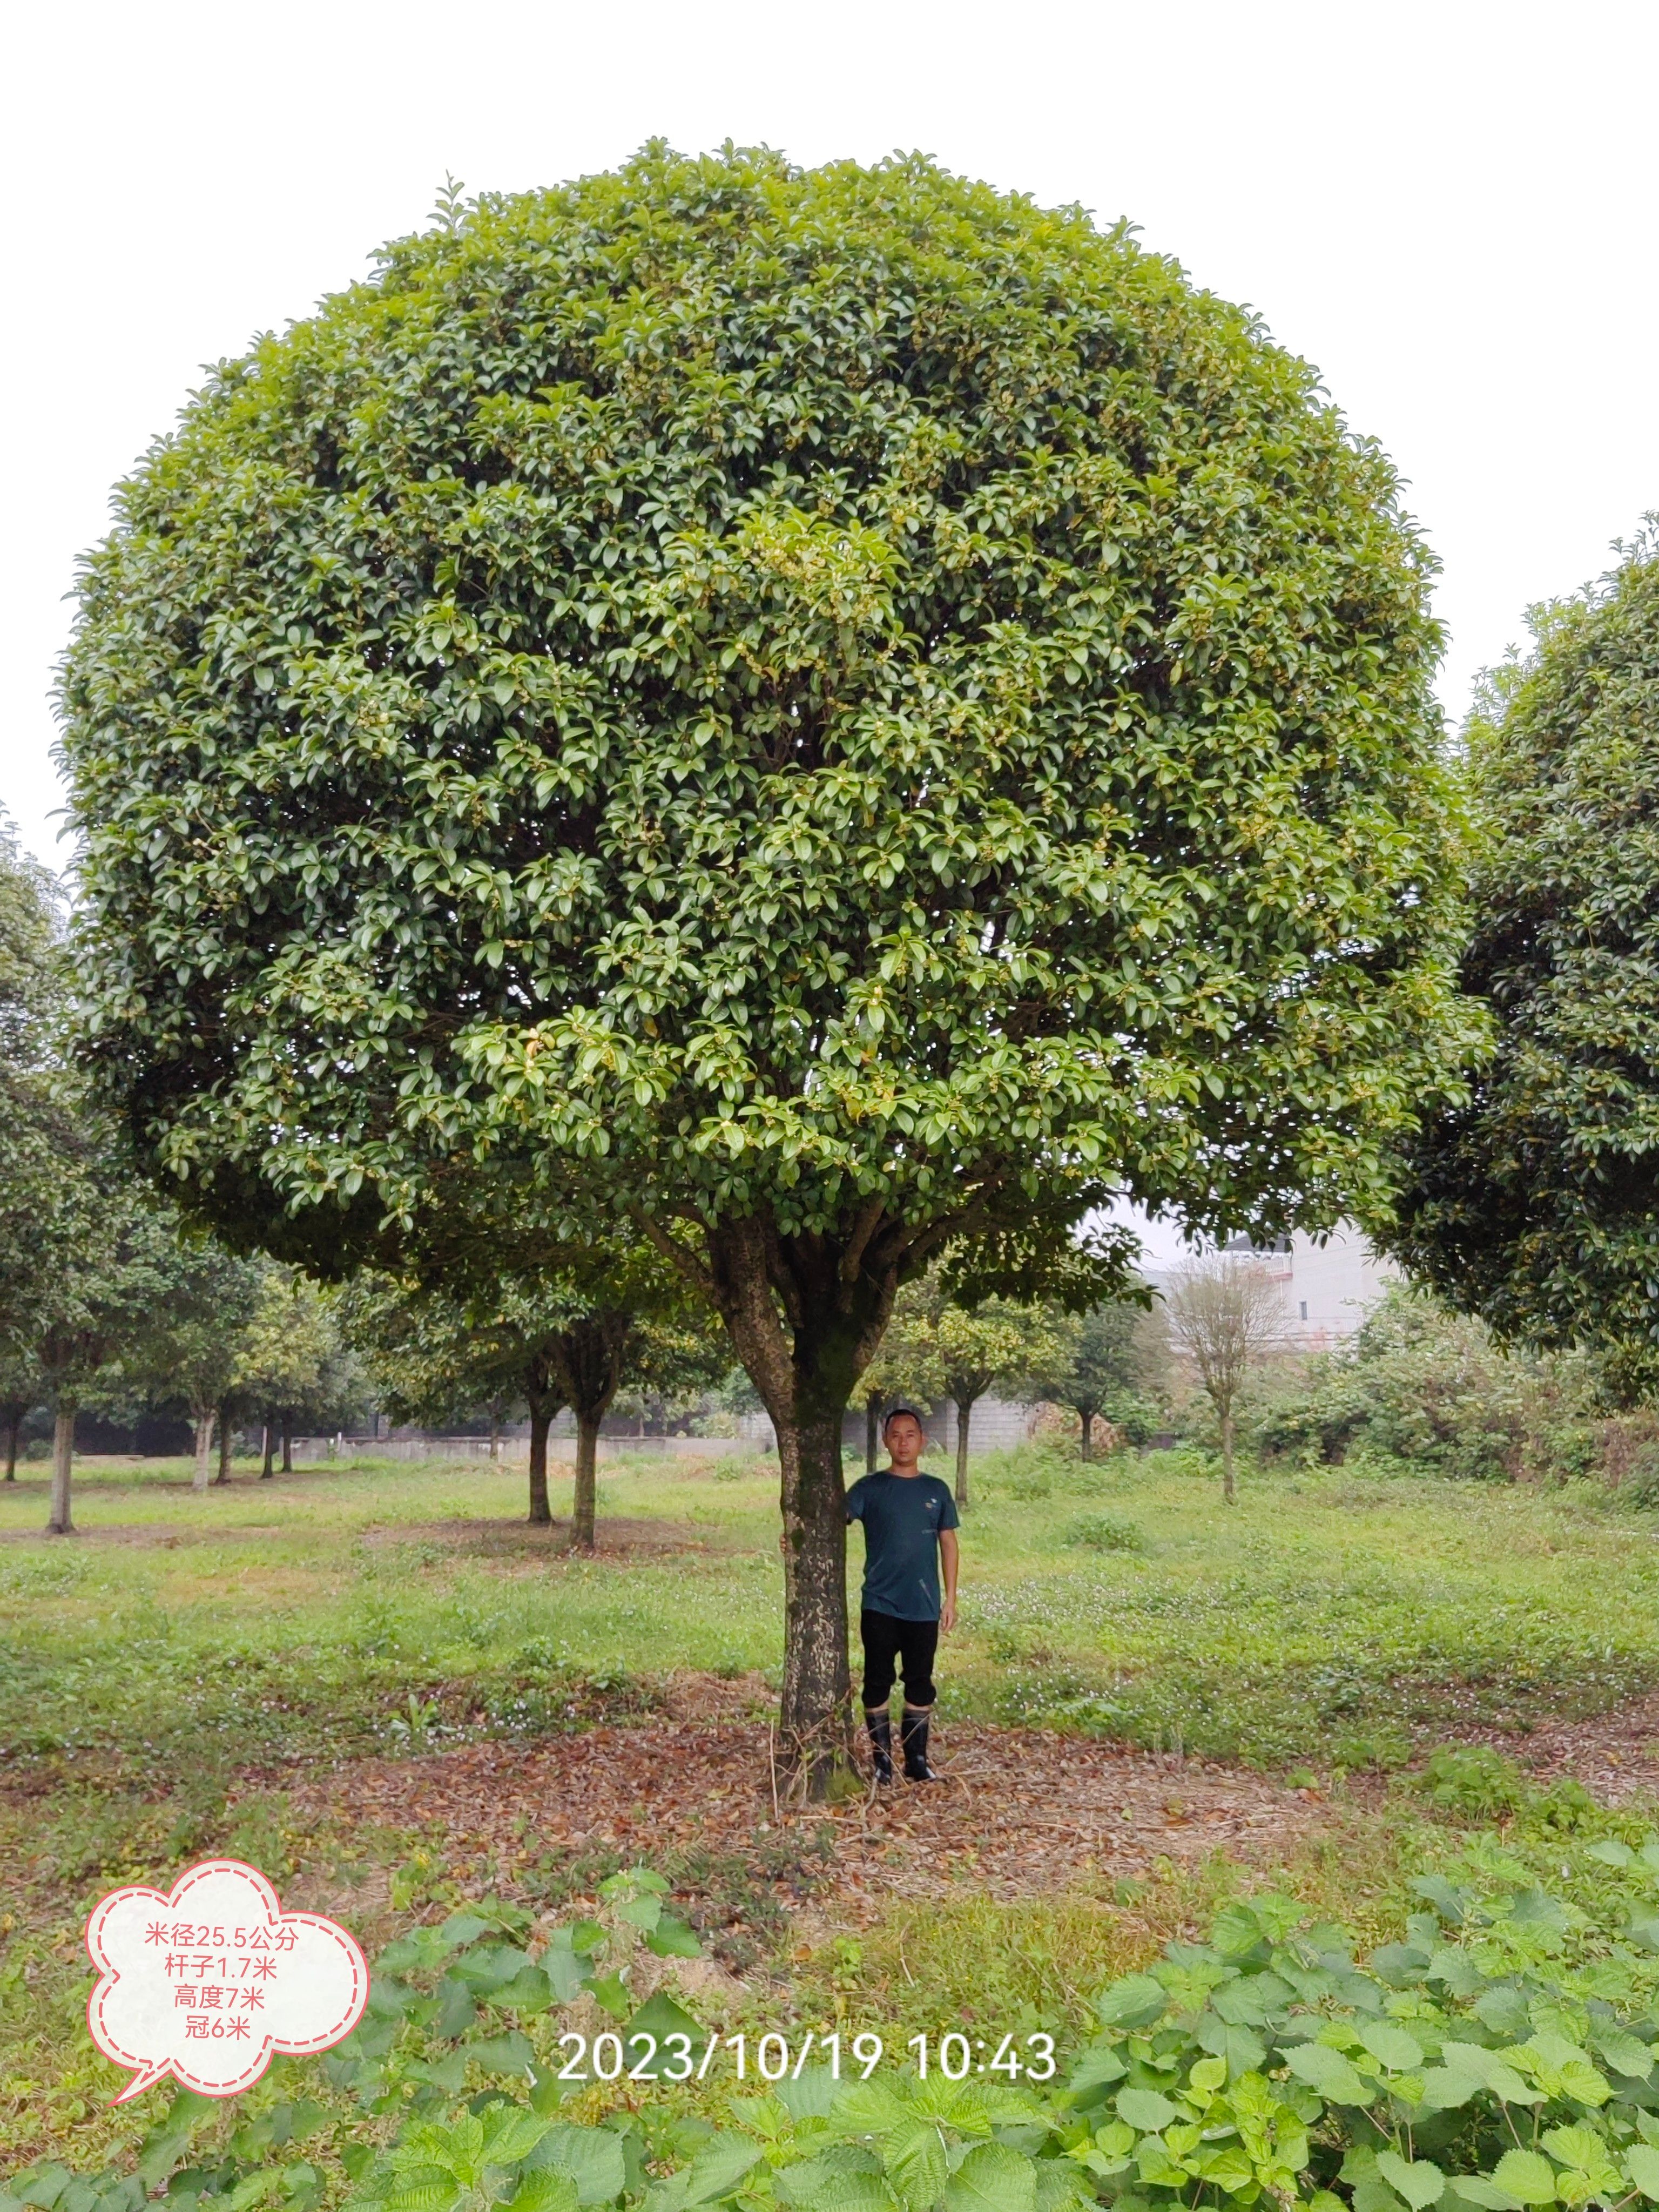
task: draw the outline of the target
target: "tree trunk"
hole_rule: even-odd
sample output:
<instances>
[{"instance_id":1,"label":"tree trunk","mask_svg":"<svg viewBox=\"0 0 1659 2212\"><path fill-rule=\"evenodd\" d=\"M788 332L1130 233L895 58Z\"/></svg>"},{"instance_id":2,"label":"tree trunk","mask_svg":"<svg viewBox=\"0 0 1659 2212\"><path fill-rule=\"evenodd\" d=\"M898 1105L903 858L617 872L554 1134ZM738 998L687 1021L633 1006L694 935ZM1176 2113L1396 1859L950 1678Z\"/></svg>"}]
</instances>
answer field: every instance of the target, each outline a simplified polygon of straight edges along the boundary
<instances>
[{"instance_id":1,"label":"tree trunk","mask_svg":"<svg viewBox=\"0 0 1659 2212\"><path fill-rule=\"evenodd\" d=\"M882 1394L872 1392L866 1395L866 1473L873 1474L877 1469L879 1445L879 1410Z\"/></svg>"},{"instance_id":2,"label":"tree trunk","mask_svg":"<svg viewBox=\"0 0 1659 2212\"><path fill-rule=\"evenodd\" d=\"M215 1425L214 1409L198 1410L194 1416L194 1462L192 1486L197 1492L205 1492L210 1483L210 1459Z\"/></svg>"},{"instance_id":3,"label":"tree trunk","mask_svg":"<svg viewBox=\"0 0 1659 2212\"><path fill-rule=\"evenodd\" d=\"M281 1426L282 1452L282 1473L286 1475L293 1473L292 1443L292 1413L285 1410L283 1414Z\"/></svg>"},{"instance_id":4,"label":"tree trunk","mask_svg":"<svg viewBox=\"0 0 1659 2212\"><path fill-rule=\"evenodd\" d=\"M576 1551L592 1552L595 1543L597 1471L597 1444L603 1412L578 1407L574 1497L569 1548Z\"/></svg>"},{"instance_id":5,"label":"tree trunk","mask_svg":"<svg viewBox=\"0 0 1659 2212\"><path fill-rule=\"evenodd\" d=\"M876 1194L836 1233L784 1235L765 1213L726 1219L705 1232L706 1267L688 1264L686 1248L644 1216L640 1224L668 1258L683 1266L720 1313L735 1352L773 1420L781 1464L786 1643L777 1754L791 1799L823 1800L851 1759L852 1725L846 1581L846 1525L842 1440L846 1407L881 1343L902 1274L918 1272L944 1231L936 1224L924 1243Z\"/></svg>"},{"instance_id":6,"label":"tree trunk","mask_svg":"<svg viewBox=\"0 0 1659 2212\"><path fill-rule=\"evenodd\" d=\"M8 1407L8 1440L4 1480L15 1483L21 1428L28 1409L15 1402Z\"/></svg>"},{"instance_id":7,"label":"tree trunk","mask_svg":"<svg viewBox=\"0 0 1659 2212\"><path fill-rule=\"evenodd\" d=\"M851 1681L848 1659L845 1498L839 1416L792 1422L775 1419L780 1451L784 1538L786 1654L779 1725L779 1751L785 1765L809 1798L822 1799L836 1769L847 1758L850 1722Z\"/></svg>"},{"instance_id":8,"label":"tree trunk","mask_svg":"<svg viewBox=\"0 0 1659 2212\"><path fill-rule=\"evenodd\" d=\"M1221 1425L1224 1496L1224 1502L1231 1505L1236 1502L1236 1492L1234 1470L1234 1418L1231 1407L1222 1415Z\"/></svg>"},{"instance_id":9,"label":"tree trunk","mask_svg":"<svg viewBox=\"0 0 1659 2212\"><path fill-rule=\"evenodd\" d=\"M491 1407L489 1455L491 1463L495 1464L499 1459L500 1430L500 1420L498 1410Z\"/></svg>"},{"instance_id":10,"label":"tree trunk","mask_svg":"<svg viewBox=\"0 0 1659 2212\"><path fill-rule=\"evenodd\" d=\"M552 1520L548 1486L548 1435L552 1416L551 1410L539 1407L532 1401L530 1407L529 1476L529 1522L536 1525L550 1525Z\"/></svg>"},{"instance_id":11,"label":"tree trunk","mask_svg":"<svg viewBox=\"0 0 1659 2212\"><path fill-rule=\"evenodd\" d=\"M218 1410L219 1445L217 1470L215 1480L216 1485L228 1485L230 1480L232 1459L233 1435L230 1415L230 1402L228 1399L221 1401Z\"/></svg>"},{"instance_id":12,"label":"tree trunk","mask_svg":"<svg viewBox=\"0 0 1659 2212\"><path fill-rule=\"evenodd\" d=\"M1085 1462L1091 1462L1092 1455L1092 1431L1094 1416L1091 1409L1083 1407L1079 1411L1081 1431L1080 1458Z\"/></svg>"},{"instance_id":13,"label":"tree trunk","mask_svg":"<svg viewBox=\"0 0 1659 2212\"><path fill-rule=\"evenodd\" d=\"M59 1406L55 1419L53 1462L47 1534L65 1534L75 1532L71 1512L71 1486L75 1431L75 1409Z\"/></svg>"},{"instance_id":14,"label":"tree trunk","mask_svg":"<svg viewBox=\"0 0 1659 2212\"><path fill-rule=\"evenodd\" d=\"M273 1480L274 1456L276 1437L276 1425L268 1417L263 1428L261 1480Z\"/></svg>"},{"instance_id":15,"label":"tree trunk","mask_svg":"<svg viewBox=\"0 0 1659 2212\"><path fill-rule=\"evenodd\" d=\"M957 1425L955 1481L955 1499L959 1508L966 1509L970 1504L969 1471L969 1428L973 1400L956 1401Z\"/></svg>"}]
</instances>

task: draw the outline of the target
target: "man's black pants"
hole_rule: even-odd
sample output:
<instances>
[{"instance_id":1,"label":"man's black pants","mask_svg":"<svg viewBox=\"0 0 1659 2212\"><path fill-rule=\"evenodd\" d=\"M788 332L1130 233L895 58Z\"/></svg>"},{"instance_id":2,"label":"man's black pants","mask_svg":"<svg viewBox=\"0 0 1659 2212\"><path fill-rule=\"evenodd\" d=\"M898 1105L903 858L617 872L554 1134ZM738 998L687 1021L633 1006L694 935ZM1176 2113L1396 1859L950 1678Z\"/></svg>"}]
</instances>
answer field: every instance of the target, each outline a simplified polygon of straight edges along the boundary
<instances>
[{"instance_id":1,"label":"man's black pants","mask_svg":"<svg viewBox=\"0 0 1659 2212\"><path fill-rule=\"evenodd\" d=\"M863 1705L872 1710L886 1707L892 1690L896 1672L902 1666L906 1705L914 1708L932 1707L937 1696L932 1674L939 1636L939 1620L909 1620L866 1609L860 1614L860 1632L865 1657Z\"/></svg>"}]
</instances>

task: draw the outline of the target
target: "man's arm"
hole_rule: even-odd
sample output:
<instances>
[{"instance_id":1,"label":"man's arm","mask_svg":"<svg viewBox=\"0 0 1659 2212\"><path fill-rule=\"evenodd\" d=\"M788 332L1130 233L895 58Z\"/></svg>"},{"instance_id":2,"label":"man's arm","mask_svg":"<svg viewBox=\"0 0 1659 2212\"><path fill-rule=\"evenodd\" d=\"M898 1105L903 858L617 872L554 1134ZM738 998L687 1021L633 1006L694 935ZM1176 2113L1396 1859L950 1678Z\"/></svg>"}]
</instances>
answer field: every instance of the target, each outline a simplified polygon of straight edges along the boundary
<instances>
[{"instance_id":1,"label":"man's arm","mask_svg":"<svg viewBox=\"0 0 1659 2212\"><path fill-rule=\"evenodd\" d=\"M959 1556L958 1537L954 1528L940 1529L939 1539L944 1586L944 1596L940 1620L940 1632L948 1633L954 1628L957 1614L957 1595Z\"/></svg>"}]
</instances>

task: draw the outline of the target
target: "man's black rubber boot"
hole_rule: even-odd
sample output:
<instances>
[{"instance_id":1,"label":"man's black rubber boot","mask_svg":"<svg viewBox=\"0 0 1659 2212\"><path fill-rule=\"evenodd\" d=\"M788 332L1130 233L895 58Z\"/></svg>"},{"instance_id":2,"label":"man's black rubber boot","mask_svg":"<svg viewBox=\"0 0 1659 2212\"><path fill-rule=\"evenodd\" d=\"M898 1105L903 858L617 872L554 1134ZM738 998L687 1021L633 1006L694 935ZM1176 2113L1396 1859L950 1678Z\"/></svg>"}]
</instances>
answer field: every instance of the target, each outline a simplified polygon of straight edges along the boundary
<instances>
[{"instance_id":1,"label":"man's black rubber boot","mask_svg":"<svg viewBox=\"0 0 1659 2212\"><path fill-rule=\"evenodd\" d=\"M876 1713L866 1711L866 1727L872 1746L875 1780L881 1784L890 1784L894 1779L890 1717L885 1711Z\"/></svg>"},{"instance_id":2,"label":"man's black rubber boot","mask_svg":"<svg viewBox=\"0 0 1659 2212\"><path fill-rule=\"evenodd\" d=\"M904 1770L907 1779L915 1782L936 1782L941 1779L929 1766L927 1756L930 1715L925 1712L915 1712L906 1707L902 1722L902 1741Z\"/></svg>"}]
</instances>

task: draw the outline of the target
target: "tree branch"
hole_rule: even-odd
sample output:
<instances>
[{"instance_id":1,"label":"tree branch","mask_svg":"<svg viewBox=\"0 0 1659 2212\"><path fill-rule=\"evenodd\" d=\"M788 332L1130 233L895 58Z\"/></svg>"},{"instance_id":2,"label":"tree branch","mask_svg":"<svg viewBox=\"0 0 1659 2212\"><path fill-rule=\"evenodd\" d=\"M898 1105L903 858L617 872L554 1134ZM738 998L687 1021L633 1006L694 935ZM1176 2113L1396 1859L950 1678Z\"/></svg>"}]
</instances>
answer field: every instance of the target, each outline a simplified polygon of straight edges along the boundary
<instances>
[{"instance_id":1,"label":"tree branch","mask_svg":"<svg viewBox=\"0 0 1659 2212\"><path fill-rule=\"evenodd\" d=\"M712 1271L697 1261L696 1256L670 1234L655 1218L632 1208L629 1214L647 1240L713 1304L719 1306L714 1279Z\"/></svg>"}]
</instances>

